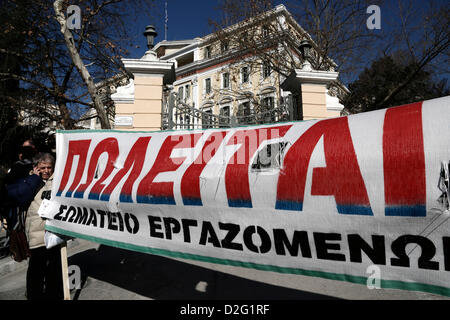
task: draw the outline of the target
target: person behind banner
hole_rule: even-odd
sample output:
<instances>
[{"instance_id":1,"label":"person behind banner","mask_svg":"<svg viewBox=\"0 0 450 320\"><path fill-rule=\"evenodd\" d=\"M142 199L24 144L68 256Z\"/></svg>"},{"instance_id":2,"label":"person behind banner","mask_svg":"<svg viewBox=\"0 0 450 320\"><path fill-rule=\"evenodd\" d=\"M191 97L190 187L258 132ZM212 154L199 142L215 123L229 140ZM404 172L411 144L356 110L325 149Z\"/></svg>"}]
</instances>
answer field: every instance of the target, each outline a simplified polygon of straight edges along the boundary
<instances>
[{"instance_id":1,"label":"person behind banner","mask_svg":"<svg viewBox=\"0 0 450 320\"><path fill-rule=\"evenodd\" d=\"M36 147L31 139L27 139L29 140L24 141L22 145L19 150L18 156L19 160L18 160L13 164L8 173L7 176L6 184L13 184L19 179L26 177L29 175L33 168L33 161L32 163L33 158L37 153Z\"/></svg>"},{"instance_id":2,"label":"person behind banner","mask_svg":"<svg viewBox=\"0 0 450 320\"><path fill-rule=\"evenodd\" d=\"M56 246L49 249L46 248L44 239L45 231L45 220L39 216L38 211L41 204L44 199L50 199L52 185L55 160L51 154L45 153L39 153L34 160L33 174L26 178L13 196L18 197L28 198L32 195L32 200L27 212L25 223L25 229L30 250L30 256L26 278L27 296L28 300L42 299L49 300L61 300L64 298L63 293L63 289L60 246ZM39 188L33 194L31 188L27 188L27 183L38 180L40 183Z\"/></svg>"},{"instance_id":3,"label":"person behind banner","mask_svg":"<svg viewBox=\"0 0 450 320\"><path fill-rule=\"evenodd\" d=\"M1 190L1 199L3 211L2 215L7 221L7 226L10 231L16 223L20 211L26 209L25 204L32 200L26 201L23 198L15 199L8 196L11 189L15 190L17 186L21 184L23 180L28 178L33 168L33 157L36 155L37 151L32 139L25 140L19 150L18 159L10 168L4 178L2 186L5 190ZM34 181L26 181L34 186ZM18 202L21 206L21 208L17 206Z\"/></svg>"},{"instance_id":4,"label":"person behind banner","mask_svg":"<svg viewBox=\"0 0 450 320\"><path fill-rule=\"evenodd\" d=\"M60 246L56 246L49 249L46 248L44 239L45 231L45 220L38 215L38 211L41 204L44 199L50 199L52 185L55 160L53 156L47 153L43 153L38 156L35 162L36 166L33 169L33 173L40 176L43 183L42 187L36 194L28 209L25 229L31 253L27 274L27 299L40 299L43 297L48 300L61 300L64 298L62 277L61 258Z\"/></svg>"},{"instance_id":5,"label":"person behind banner","mask_svg":"<svg viewBox=\"0 0 450 320\"><path fill-rule=\"evenodd\" d=\"M6 231L6 237L3 242L1 247L2 253L2 257L8 256L11 250L10 243L10 238L13 232L18 226L19 217L23 215L32 199L28 199L20 198L19 201L8 196L9 190L15 190L23 181L21 180L29 177L33 167L32 159L36 155L37 151L32 139L28 139L19 147L18 160L2 175L0 183L0 201L2 204L0 208L0 217L2 225ZM35 188L36 186L33 181L27 181L30 188Z\"/></svg>"}]
</instances>

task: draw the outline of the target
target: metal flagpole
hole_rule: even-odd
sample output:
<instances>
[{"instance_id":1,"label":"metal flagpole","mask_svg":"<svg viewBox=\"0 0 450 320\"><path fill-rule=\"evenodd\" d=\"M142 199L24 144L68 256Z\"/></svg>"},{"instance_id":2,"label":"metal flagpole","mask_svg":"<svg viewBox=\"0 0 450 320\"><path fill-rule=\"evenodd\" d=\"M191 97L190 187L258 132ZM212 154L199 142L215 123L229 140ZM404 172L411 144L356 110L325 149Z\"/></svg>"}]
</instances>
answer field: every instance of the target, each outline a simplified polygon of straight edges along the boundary
<instances>
[{"instance_id":1,"label":"metal flagpole","mask_svg":"<svg viewBox=\"0 0 450 320\"><path fill-rule=\"evenodd\" d=\"M168 22L168 16L167 5L167 1L165 1L165 39L167 42L167 38Z\"/></svg>"}]
</instances>

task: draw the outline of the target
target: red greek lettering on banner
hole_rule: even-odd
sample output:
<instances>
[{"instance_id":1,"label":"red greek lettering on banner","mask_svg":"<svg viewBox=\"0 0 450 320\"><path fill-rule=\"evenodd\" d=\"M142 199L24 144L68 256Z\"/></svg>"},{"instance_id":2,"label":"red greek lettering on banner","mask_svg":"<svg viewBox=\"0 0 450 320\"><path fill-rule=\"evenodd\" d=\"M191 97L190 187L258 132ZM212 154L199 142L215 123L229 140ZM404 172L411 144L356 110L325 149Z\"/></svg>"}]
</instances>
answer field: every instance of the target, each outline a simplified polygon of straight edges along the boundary
<instances>
[{"instance_id":1,"label":"red greek lettering on banner","mask_svg":"<svg viewBox=\"0 0 450 320\"><path fill-rule=\"evenodd\" d=\"M74 158L76 156L78 156L77 168L75 174L73 181L71 185L67 191L64 197L71 197L73 192L80 182L83 174L86 162L87 154L91 142L90 138L89 140L75 140L69 141L68 146L68 150L63 177L62 177L56 196L60 197L61 196L69 181L70 176Z\"/></svg>"},{"instance_id":2,"label":"red greek lettering on banner","mask_svg":"<svg viewBox=\"0 0 450 320\"><path fill-rule=\"evenodd\" d=\"M324 155L327 166L323 168L314 168L312 178L311 195L333 195L337 205L337 211L342 214L373 215L364 183L357 160L350 133L347 116L319 121L312 126L296 141L288 151L284 159L284 167L280 173L277 188L277 194L276 209L302 211L306 180L310 158L315 147L322 136L324 140Z\"/></svg>"},{"instance_id":3,"label":"red greek lettering on banner","mask_svg":"<svg viewBox=\"0 0 450 320\"><path fill-rule=\"evenodd\" d=\"M383 132L383 160L385 192L385 216L426 216L426 185L425 162L422 122L422 102L412 104L398 107L386 109Z\"/></svg>"},{"instance_id":4,"label":"red greek lettering on banner","mask_svg":"<svg viewBox=\"0 0 450 320\"><path fill-rule=\"evenodd\" d=\"M96 198L101 193L100 200L105 201L109 201L111 194L118 184L131 169L130 173L122 188L119 198L121 202L132 202L132 198L131 194L133 185L140 174L142 170L148 146L151 136L147 137L140 137L134 144L127 156L123 168L119 170L106 188L102 191L101 185L97 181L98 187L94 185L93 189L96 192L89 195L90 200Z\"/></svg>"},{"instance_id":5,"label":"red greek lettering on banner","mask_svg":"<svg viewBox=\"0 0 450 320\"><path fill-rule=\"evenodd\" d=\"M255 129L241 130L237 131L230 139L227 145L235 145L240 144L240 146L231 158L227 166L225 174L225 183L229 207L252 207L248 173L250 161L263 141L283 137L288 130L293 125L285 125L276 127Z\"/></svg>"},{"instance_id":6,"label":"red greek lettering on banner","mask_svg":"<svg viewBox=\"0 0 450 320\"><path fill-rule=\"evenodd\" d=\"M202 133L195 134L173 135L166 138L161 147L154 163L154 164L150 170L140 183L137 190L137 203L166 204L175 205L175 201L173 193L173 181L163 182L153 182L156 176L161 173L174 171L180 167L180 166L186 158L185 156L175 158L171 158L171 154L173 150L178 149L194 148L202 134Z\"/></svg>"},{"instance_id":7,"label":"red greek lettering on banner","mask_svg":"<svg viewBox=\"0 0 450 320\"><path fill-rule=\"evenodd\" d=\"M200 189L200 176L204 168L215 154L222 143L225 136L228 132L224 131L222 132L213 132L206 140L203 146L200 154L192 164L188 167L183 176L181 182L181 193L184 205L195 205L202 206L202 203Z\"/></svg>"},{"instance_id":8,"label":"red greek lettering on banner","mask_svg":"<svg viewBox=\"0 0 450 320\"><path fill-rule=\"evenodd\" d=\"M97 144L90 158L87 176L86 183L79 185L74 194L74 198L83 198L85 191L92 182L94 178L98 165L99 158L103 153L107 153L108 157L107 163L103 173L101 177L91 191L90 195L98 190L98 186L102 186L103 181L110 175L114 168L114 163L119 155L119 151L118 142L116 138L106 138Z\"/></svg>"}]
</instances>

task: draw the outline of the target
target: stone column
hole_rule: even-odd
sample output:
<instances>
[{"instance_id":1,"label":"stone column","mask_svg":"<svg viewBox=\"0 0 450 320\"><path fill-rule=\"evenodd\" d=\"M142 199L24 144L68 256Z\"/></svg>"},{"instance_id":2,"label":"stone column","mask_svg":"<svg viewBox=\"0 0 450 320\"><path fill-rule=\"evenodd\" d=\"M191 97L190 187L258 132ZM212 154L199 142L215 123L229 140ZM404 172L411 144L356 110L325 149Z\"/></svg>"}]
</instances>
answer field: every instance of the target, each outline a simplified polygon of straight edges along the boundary
<instances>
[{"instance_id":1,"label":"stone column","mask_svg":"<svg viewBox=\"0 0 450 320\"><path fill-rule=\"evenodd\" d=\"M148 50L142 59L124 59L122 60L126 69L134 75L134 79L126 86L117 88L117 92L110 97L115 101L116 113L114 128L118 129L140 131L138 130L150 131L161 130L163 94L163 85L170 84L175 80L175 74L173 62L161 61L157 58L154 51Z\"/></svg>"},{"instance_id":2,"label":"stone column","mask_svg":"<svg viewBox=\"0 0 450 320\"><path fill-rule=\"evenodd\" d=\"M294 95L298 95L301 100L301 108L302 120L318 119L334 117L340 116L340 111L337 110L335 104L330 105L330 98L327 94L327 85L338 78L338 72L312 70L310 63L305 63L302 68L294 70L288 78L280 85L283 90L291 91Z\"/></svg>"}]
</instances>

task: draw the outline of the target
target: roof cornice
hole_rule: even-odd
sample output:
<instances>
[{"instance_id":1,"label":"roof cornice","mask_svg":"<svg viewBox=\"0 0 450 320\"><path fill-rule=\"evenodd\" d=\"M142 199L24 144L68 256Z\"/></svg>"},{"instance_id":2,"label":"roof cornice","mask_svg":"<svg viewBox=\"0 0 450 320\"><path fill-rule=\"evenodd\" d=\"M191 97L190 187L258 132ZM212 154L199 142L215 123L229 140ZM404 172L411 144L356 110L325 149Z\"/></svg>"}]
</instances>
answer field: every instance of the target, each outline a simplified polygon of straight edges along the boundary
<instances>
[{"instance_id":1,"label":"roof cornice","mask_svg":"<svg viewBox=\"0 0 450 320\"><path fill-rule=\"evenodd\" d=\"M164 40L157 43L152 50L156 51L159 47L166 46L168 47L173 46L185 45L189 45L200 40L196 39L188 39L186 40L172 40L170 41Z\"/></svg>"},{"instance_id":2,"label":"roof cornice","mask_svg":"<svg viewBox=\"0 0 450 320\"><path fill-rule=\"evenodd\" d=\"M164 77L164 83L169 83L174 81L175 71L173 62L165 61L152 60L136 59L122 59L122 61L127 71L128 71L136 75L142 74L143 75L151 75L149 74L160 75Z\"/></svg>"},{"instance_id":3,"label":"roof cornice","mask_svg":"<svg viewBox=\"0 0 450 320\"><path fill-rule=\"evenodd\" d=\"M197 48L198 47L202 44L202 41L198 40L195 42L182 48L181 49L167 55L163 56L160 57L160 60L168 60L173 58L177 56L185 53ZM154 51L156 51L155 49Z\"/></svg>"},{"instance_id":4,"label":"roof cornice","mask_svg":"<svg viewBox=\"0 0 450 320\"><path fill-rule=\"evenodd\" d=\"M281 4L272 9L262 13L254 17L249 18L243 21L238 22L232 25L222 29L220 31L226 34L234 31L238 29L240 29L257 22L262 18L268 18L268 17L277 15L283 13L288 14L290 15L285 6ZM216 37L216 33L214 32L207 35L202 38L204 43L205 42L214 41Z\"/></svg>"}]
</instances>

